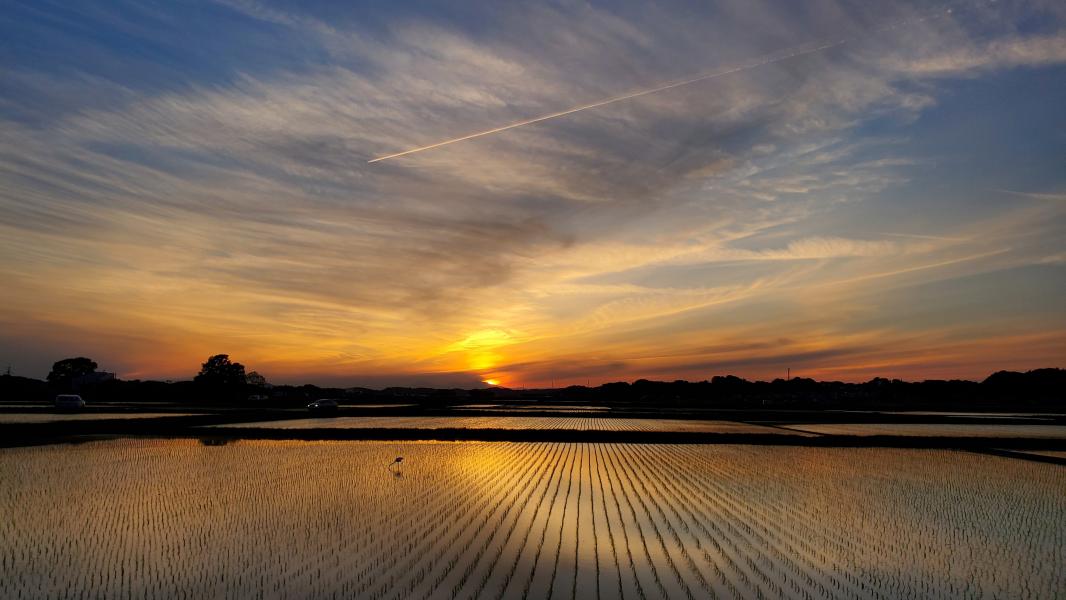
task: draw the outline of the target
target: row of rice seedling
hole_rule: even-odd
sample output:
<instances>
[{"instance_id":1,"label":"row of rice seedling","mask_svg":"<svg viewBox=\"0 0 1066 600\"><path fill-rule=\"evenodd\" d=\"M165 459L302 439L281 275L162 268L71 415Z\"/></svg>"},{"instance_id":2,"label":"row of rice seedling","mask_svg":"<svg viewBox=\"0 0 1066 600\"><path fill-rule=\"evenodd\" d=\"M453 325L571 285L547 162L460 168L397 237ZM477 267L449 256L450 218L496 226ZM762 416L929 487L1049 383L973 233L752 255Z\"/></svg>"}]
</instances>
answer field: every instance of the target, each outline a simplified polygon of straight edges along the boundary
<instances>
[{"instance_id":1,"label":"row of rice seedling","mask_svg":"<svg viewBox=\"0 0 1066 600\"><path fill-rule=\"evenodd\" d=\"M1056 465L950 451L609 444L507 443L249 442L209 447L192 441L129 440L0 450L0 598L219 598L223 597L424 598L708 598L755 597L806 598L1050 597L1066 593L1066 502L1066 469ZM396 453L406 457L401 469L389 468Z\"/></svg>"},{"instance_id":2,"label":"row of rice seedling","mask_svg":"<svg viewBox=\"0 0 1066 600\"><path fill-rule=\"evenodd\" d=\"M733 497L761 496L765 502L746 505L763 511L740 518L797 541L806 540L807 554L823 566L822 574L845 573L858 581L855 585L871 588L869 578L878 578L887 567L886 556L915 561L892 576L896 588L917 589L933 580L928 572L938 569L942 576L957 575L960 582L978 582L983 590L994 579L997 597L1017 595L1002 584L1020 581L1010 574L1018 561L1010 556L1034 539L1045 538L1044 552L1023 553L1035 558L1030 567L1044 565L1044 556L1053 556L1053 540L1062 538L1061 497L1043 485L1053 482L1062 487L1062 470L1036 470L1051 477L1038 485L1032 481L1013 481L1020 473L1034 469L1032 464L977 456L935 452L854 450L852 454L888 457L897 468L885 472L867 464L843 465L842 474L835 471L827 478L825 450L796 453L823 459L805 464L817 474L802 486L792 482L776 462L765 477L740 478L725 476L721 480L736 488ZM983 560L957 561L958 548L977 553ZM841 500L857 496L875 497L874 506ZM997 544L1008 540L1004 553L989 544L990 529ZM1034 576L1040 578L1055 572L1035 568ZM952 463L950 468L933 468L944 461ZM1044 582L1053 590L1062 580ZM886 597L899 597L898 591L891 591ZM1042 523L1038 529L1025 521ZM992 474L999 481L988 482Z\"/></svg>"},{"instance_id":3,"label":"row of rice seedling","mask_svg":"<svg viewBox=\"0 0 1066 600\"><path fill-rule=\"evenodd\" d=\"M747 586L755 585L758 592L764 586L778 595L786 593L783 587L789 588L787 595L804 597L817 594L813 587L819 576L818 570L804 570L798 563L804 555L791 547L782 553L780 541L776 539L776 523L766 527L762 517L750 513L750 503L740 502L733 496L721 493L716 480L706 481L690 477L690 473L680 472L675 478L654 481L665 489L659 492L666 500L666 504L691 517L679 516L679 521L684 525L691 523L692 528L719 542L715 548L726 560L715 573L731 573L733 581L723 582L730 591L739 584ZM671 456L645 456L654 463L671 462ZM686 464L698 463L700 456L685 459ZM754 554L745 551L751 547L762 548L761 552ZM652 453L663 449L654 447Z\"/></svg>"},{"instance_id":4,"label":"row of rice seedling","mask_svg":"<svg viewBox=\"0 0 1066 600\"><path fill-rule=\"evenodd\" d=\"M472 598L480 596L488 585L500 558L504 555L503 549L513 537L522 521L522 515L534 499L543 496L537 490L547 486L551 479L549 469L535 467L530 470L531 476L524 486L497 500L498 514L483 522L484 526L477 529L464 557L461 575L452 582L453 595L459 595L466 587L467 582L474 582L468 591ZM563 461L556 460L565 449L554 444L546 464L558 464Z\"/></svg>"},{"instance_id":5,"label":"row of rice seedling","mask_svg":"<svg viewBox=\"0 0 1066 600\"><path fill-rule=\"evenodd\" d=\"M467 565L470 555L480 556L477 549L487 543L484 539L499 528L499 513L508 513L517 500L516 493L521 496L534 482L537 468L526 468L531 461L534 465L550 459L550 453L558 449L553 446L541 444L530 448L534 456L527 452L523 453L522 464L510 469L501 464L483 465L482 472L496 475L490 485L485 485L465 491L455 501L467 512L468 517L451 519L443 535L438 535L433 544L423 552L418 552L420 556L441 557L432 561L425 577L413 578L407 588L412 592L416 591L418 583L429 581L428 590L451 588L458 591L465 585Z\"/></svg>"},{"instance_id":6,"label":"row of rice seedling","mask_svg":"<svg viewBox=\"0 0 1066 600\"><path fill-rule=\"evenodd\" d=\"M516 590L522 578L521 569L529 564L528 556L533 550L532 540L536 539L536 525L542 525L545 520L543 510L549 499L557 496L557 489L561 481L561 476L567 462L565 458L569 448L561 447L559 459L545 465L546 478L543 485L532 493L532 501L520 514L520 518L516 520L517 535L508 535L500 549L499 554L491 563L480 583L479 591L492 596L506 596L513 584ZM518 591L510 591L511 596L517 595Z\"/></svg>"},{"instance_id":7,"label":"row of rice seedling","mask_svg":"<svg viewBox=\"0 0 1066 600\"><path fill-rule=\"evenodd\" d=\"M420 556L444 557L444 553L439 550L438 546L451 542L455 531L464 531L464 525L479 514L480 504L468 500L469 489L478 489L483 497L504 486L511 484L518 471L512 468L515 456L503 458L500 465L505 474L511 474L510 478L488 479L485 473L470 473L464 468L460 472L466 476L453 483L441 494L437 494L421 503L435 508L423 512L423 519L404 518L401 514L396 522L379 525L379 529L393 532L388 542L398 546L398 551L406 558L399 560L379 559L384 565L368 559L366 570L368 576L357 589L360 596L373 597L383 597L401 585L397 577L415 576L414 583L408 584L411 591L437 563L417 565ZM381 547L366 546L361 553L366 556L380 554ZM474 486L463 484L475 482Z\"/></svg>"}]
</instances>

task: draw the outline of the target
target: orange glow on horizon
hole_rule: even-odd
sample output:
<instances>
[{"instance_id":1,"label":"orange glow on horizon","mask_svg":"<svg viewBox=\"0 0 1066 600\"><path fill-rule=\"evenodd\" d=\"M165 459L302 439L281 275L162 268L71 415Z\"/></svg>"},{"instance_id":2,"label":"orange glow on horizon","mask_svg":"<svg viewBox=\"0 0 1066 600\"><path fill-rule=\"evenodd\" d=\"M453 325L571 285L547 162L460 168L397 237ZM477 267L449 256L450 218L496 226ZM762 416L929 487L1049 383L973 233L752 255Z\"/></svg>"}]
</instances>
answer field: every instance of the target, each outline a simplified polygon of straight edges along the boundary
<instances>
[{"instance_id":1,"label":"orange glow on horizon","mask_svg":"<svg viewBox=\"0 0 1066 600\"><path fill-rule=\"evenodd\" d=\"M500 35L476 36L462 17L393 10L365 28L304 26L320 14L285 16L285 61L242 54L225 57L226 83L173 62L166 87L124 70L121 52L68 63L50 47L81 47L83 35L42 24L48 38L17 56L28 89L4 96L0 235L0 370L43 381L56 361L83 355L123 380L192 381L207 358L221 353L273 384L331 388L477 390L473 397L518 397L518 392L647 380L698 382L729 374L755 382L798 377L827 381L984 379L994 372L1066 366L1066 272L1066 178L1054 160L1062 146L1040 132L1061 131L1066 117L1041 84L1066 70L1062 33L1019 25L1046 17L1041 10L988 9L996 30L934 8L912 12L903 7L860 14L864 29L832 32L842 24L831 9L796 16L761 7L750 14L661 10L612 16L612 27L643 32L639 49L626 34L586 39L605 16L579 7L530 14L556 39L590 44L576 77L569 43L503 45L498 40L525 34L528 9L492 11L483 24ZM353 46L335 61L336 36L374 35L380 28L387 40ZM677 50L669 74L640 56L645 46ZM259 36L258 10L247 9L233 35ZM739 28L757 33L743 49L721 34ZM969 143L983 136L1003 137L997 146ZM1032 110L1010 111L1021 98L1032 98Z\"/></svg>"}]
</instances>

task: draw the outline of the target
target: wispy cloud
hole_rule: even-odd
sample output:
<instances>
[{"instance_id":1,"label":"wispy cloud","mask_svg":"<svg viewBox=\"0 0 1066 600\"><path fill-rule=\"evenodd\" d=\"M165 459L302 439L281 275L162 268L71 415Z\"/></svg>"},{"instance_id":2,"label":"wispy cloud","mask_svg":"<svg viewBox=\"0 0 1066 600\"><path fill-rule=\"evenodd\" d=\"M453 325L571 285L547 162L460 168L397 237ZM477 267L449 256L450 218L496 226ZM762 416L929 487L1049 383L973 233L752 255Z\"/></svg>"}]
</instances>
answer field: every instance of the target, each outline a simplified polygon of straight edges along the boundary
<instances>
[{"instance_id":1,"label":"wispy cloud","mask_svg":"<svg viewBox=\"0 0 1066 600\"><path fill-rule=\"evenodd\" d=\"M1018 196L1031 199L1046 201L1066 201L1066 193L1049 193L1027 192L1003 189L999 191L1015 196Z\"/></svg>"},{"instance_id":2,"label":"wispy cloud","mask_svg":"<svg viewBox=\"0 0 1066 600\"><path fill-rule=\"evenodd\" d=\"M1060 33L992 40L981 44L969 44L964 47L946 49L919 57L905 58L892 57L885 62L890 69L918 76L956 75L977 70L986 70L1016 67L1038 67L1066 62L1066 33Z\"/></svg>"},{"instance_id":3,"label":"wispy cloud","mask_svg":"<svg viewBox=\"0 0 1066 600\"><path fill-rule=\"evenodd\" d=\"M68 9L105 34L82 37L27 14L27 29L62 48L82 47L63 61L12 35L15 58L0 99L0 230L7 295L3 347L60 347L74 330L131 373L177 375L220 347L283 376L410 378L474 381L495 368L513 383L536 383L566 360L605 377L656 364L650 372L667 374L670 363L654 361L676 342L675 321L702 316L688 326L693 337L723 337L731 315L761 306L774 326L818 336L810 322L872 300L908 272L907 284L1041 262L1060 233L1054 216L1035 220L1021 207L990 214L951 209L950 227L918 222L890 208L914 196L937 198L944 190L928 183L929 162L916 155L911 124L939 103L945 74L991 74L1018 66L1047 67L1062 62L1060 34L1023 35L1013 28L969 27L962 15L917 21L926 11L895 3L876 7L837 2L791 8L771 2L719 2L715 9L622 3L616 7L488 4L437 14L390 7L355 16L339 8L238 1L204 5L224 28L169 9ZM857 42L462 143L368 166L373 157L639 90L842 35ZM736 342L714 356L718 365L755 365L771 352ZM837 356L832 348L787 349L813 366ZM829 336L874 354L862 331ZM695 341L680 370L709 364ZM509 338L473 348L461 343L505 330ZM812 297L865 282L858 296ZM227 44L215 62L197 45ZM880 27L887 22L913 22L904 32ZM1001 16L1023 9L1005 2ZM107 31L123 38L108 46Z\"/></svg>"}]
</instances>

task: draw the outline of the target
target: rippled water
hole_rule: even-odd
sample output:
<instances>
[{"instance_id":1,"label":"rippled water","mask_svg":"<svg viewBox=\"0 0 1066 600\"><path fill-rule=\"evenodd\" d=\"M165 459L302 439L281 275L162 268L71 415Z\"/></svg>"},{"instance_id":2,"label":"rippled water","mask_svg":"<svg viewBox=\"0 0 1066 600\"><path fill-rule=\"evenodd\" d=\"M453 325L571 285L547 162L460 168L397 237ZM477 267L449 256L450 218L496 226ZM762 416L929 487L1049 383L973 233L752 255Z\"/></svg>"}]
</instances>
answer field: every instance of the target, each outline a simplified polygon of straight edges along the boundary
<instances>
[{"instance_id":1,"label":"rippled water","mask_svg":"<svg viewBox=\"0 0 1066 600\"><path fill-rule=\"evenodd\" d=\"M0 450L0 598L442 597L770 597L857 598L946 597L1052 598L1066 593L1066 467L955 451L730 446L531 443L236 442L220 446L185 440L121 440ZM399 468L389 467L397 456L405 457Z\"/></svg>"}]
</instances>

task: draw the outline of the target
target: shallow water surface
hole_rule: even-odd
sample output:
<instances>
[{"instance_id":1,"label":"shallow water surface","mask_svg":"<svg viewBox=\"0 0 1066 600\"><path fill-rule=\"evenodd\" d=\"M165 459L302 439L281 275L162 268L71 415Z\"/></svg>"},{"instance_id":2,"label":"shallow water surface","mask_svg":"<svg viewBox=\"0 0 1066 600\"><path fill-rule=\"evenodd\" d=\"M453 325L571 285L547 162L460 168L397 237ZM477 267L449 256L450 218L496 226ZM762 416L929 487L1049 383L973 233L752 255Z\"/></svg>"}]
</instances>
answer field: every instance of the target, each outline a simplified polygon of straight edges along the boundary
<instances>
[{"instance_id":1,"label":"shallow water surface","mask_svg":"<svg viewBox=\"0 0 1066 600\"><path fill-rule=\"evenodd\" d=\"M831 423L829 424L811 424L781 425L786 428L801 431L827 435L871 436L880 435L900 436L971 437L1066 439L1066 425L1026 424L987 424L983 423L969 424L925 423Z\"/></svg>"},{"instance_id":2,"label":"shallow water surface","mask_svg":"<svg viewBox=\"0 0 1066 600\"><path fill-rule=\"evenodd\" d=\"M145 413L90 413L68 412L36 412L32 413L0 413L0 423L12 423L16 424L27 423L43 423L63 421L83 421L139 419L193 416L197 416L197 413L167 413L163 412Z\"/></svg>"},{"instance_id":3,"label":"shallow water surface","mask_svg":"<svg viewBox=\"0 0 1066 600\"><path fill-rule=\"evenodd\" d=\"M1066 591L1066 468L1058 465L954 451L733 446L534 443L336 442L240 441L221 446L190 440L117 440L0 450L0 597L271 598L545 597L592 598L810 597L815 598L991 597L1061 597Z\"/></svg>"},{"instance_id":4,"label":"shallow water surface","mask_svg":"<svg viewBox=\"0 0 1066 600\"><path fill-rule=\"evenodd\" d=\"M440 429L445 428L468 429L518 429L597 431L675 431L688 432L796 435L810 435L803 432L732 421L710 420L616 418L561 416L495 416L396 416L374 417L370 416L313 418L225 424L210 427L262 428L277 429L368 429L389 428L412 429Z\"/></svg>"}]
</instances>

